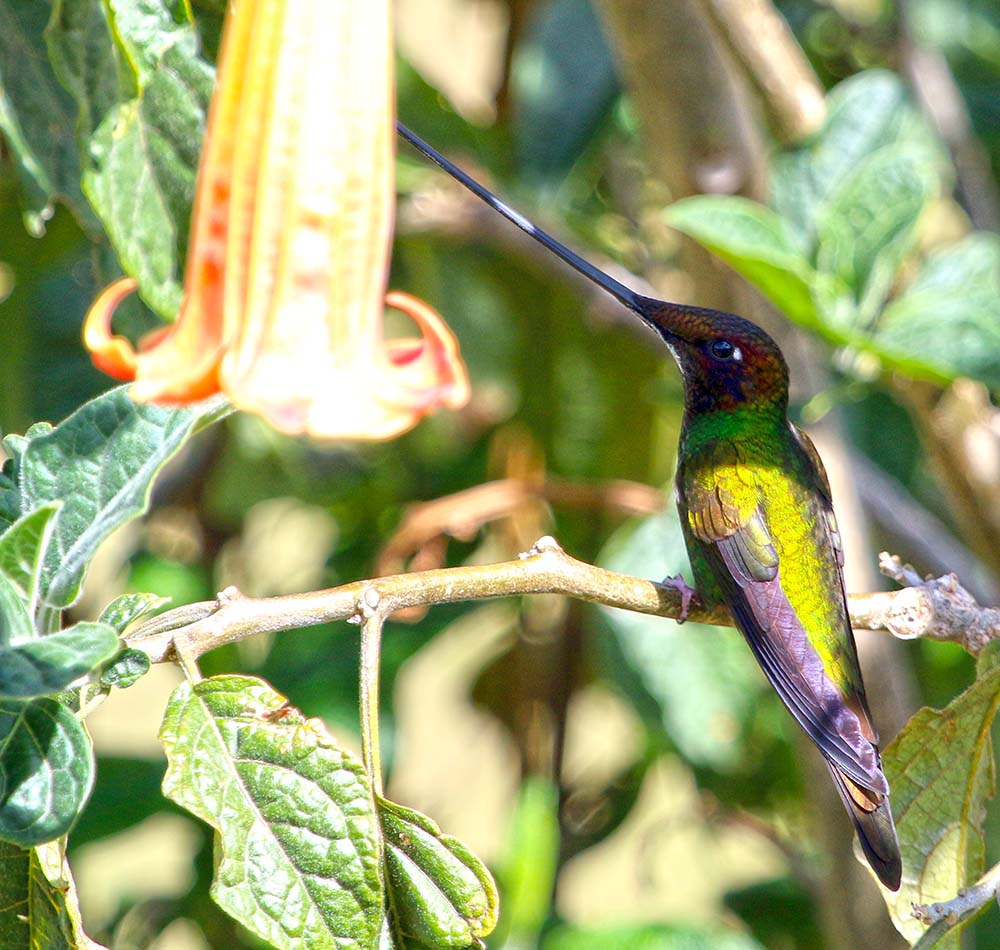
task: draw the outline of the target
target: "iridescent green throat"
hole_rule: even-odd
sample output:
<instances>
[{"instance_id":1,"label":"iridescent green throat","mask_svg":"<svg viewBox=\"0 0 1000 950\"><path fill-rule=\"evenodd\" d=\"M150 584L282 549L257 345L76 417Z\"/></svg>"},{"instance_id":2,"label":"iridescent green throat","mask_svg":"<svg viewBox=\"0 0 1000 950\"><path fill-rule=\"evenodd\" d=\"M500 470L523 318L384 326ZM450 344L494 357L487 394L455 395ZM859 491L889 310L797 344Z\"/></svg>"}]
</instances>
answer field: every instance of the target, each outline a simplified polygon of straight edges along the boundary
<instances>
[{"instance_id":1,"label":"iridescent green throat","mask_svg":"<svg viewBox=\"0 0 1000 950\"><path fill-rule=\"evenodd\" d=\"M705 413L685 413L681 434L681 452L695 452L704 445L718 441L742 441L775 440L775 447L781 444L782 438L791 434L784 405L769 404L764 406L754 405Z\"/></svg>"}]
</instances>

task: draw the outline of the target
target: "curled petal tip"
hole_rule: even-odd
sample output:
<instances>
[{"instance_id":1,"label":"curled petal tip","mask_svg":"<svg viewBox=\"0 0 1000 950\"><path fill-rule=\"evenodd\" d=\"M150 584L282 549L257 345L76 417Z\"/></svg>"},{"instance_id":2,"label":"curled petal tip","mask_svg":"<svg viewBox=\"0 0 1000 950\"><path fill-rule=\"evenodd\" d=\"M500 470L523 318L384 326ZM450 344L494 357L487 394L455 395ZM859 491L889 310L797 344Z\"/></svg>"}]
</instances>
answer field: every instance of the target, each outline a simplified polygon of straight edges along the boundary
<instances>
[{"instance_id":1,"label":"curled petal tip","mask_svg":"<svg viewBox=\"0 0 1000 950\"><path fill-rule=\"evenodd\" d=\"M96 367L116 379L134 382L131 393L136 401L160 401L166 403L194 402L219 391L216 368L219 346L203 328L204 320L183 321L183 312L177 322L150 333L141 340L137 350L128 339L112 332L111 326L114 312L123 299L136 290L137 282L127 276L116 281L103 290L89 310L84 320L83 341Z\"/></svg>"},{"instance_id":2,"label":"curled petal tip","mask_svg":"<svg viewBox=\"0 0 1000 950\"><path fill-rule=\"evenodd\" d=\"M136 353L131 343L124 337L112 333L111 325L114 312L122 300L136 289L136 282L133 278L125 277L114 282L102 291L89 310L85 318L83 332L84 343L96 367L117 379L128 381L135 379L137 364Z\"/></svg>"},{"instance_id":3,"label":"curled petal tip","mask_svg":"<svg viewBox=\"0 0 1000 950\"><path fill-rule=\"evenodd\" d=\"M389 357L407 386L423 392L424 414L439 406L455 409L462 408L470 398L470 387L466 367L460 355L458 343L454 335L441 316L425 302L404 292L394 291L387 294L385 301L387 305L407 314L422 330L423 340L396 340L389 345Z\"/></svg>"},{"instance_id":4,"label":"curled petal tip","mask_svg":"<svg viewBox=\"0 0 1000 950\"><path fill-rule=\"evenodd\" d=\"M381 325L350 329L329 352L313 348L308 357L273 354L271 359L254 361L252 370L244 376L230 375L231 363L223 362L223 385L239 405L257 412L279 431L323 440L356 439L379 441L395 438L411 429L425 416L439 407L460 408L469 399L469 381L454 336L438 314L424 302L399 292L387 295L386 304L409 314L421 331L421 337L381 342L371 331Z\"/></svg>"}]
</instances>

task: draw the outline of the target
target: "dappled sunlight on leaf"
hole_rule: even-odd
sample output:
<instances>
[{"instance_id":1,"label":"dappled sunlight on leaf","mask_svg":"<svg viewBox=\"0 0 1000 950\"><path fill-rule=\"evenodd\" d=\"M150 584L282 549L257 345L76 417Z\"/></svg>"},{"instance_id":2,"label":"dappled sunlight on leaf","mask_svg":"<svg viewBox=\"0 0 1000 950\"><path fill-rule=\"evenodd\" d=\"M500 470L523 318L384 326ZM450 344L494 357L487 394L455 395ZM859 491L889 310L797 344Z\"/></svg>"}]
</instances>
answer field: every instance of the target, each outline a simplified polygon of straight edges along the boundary
<instances>
[{"instance_id":1,"label":"dappled sunlight on leaf","mask_svg":"<svg viewBox=\"0 0 1000 950\"><path fill-rule=\"evenodd\" d=\"M231 675L179 686L170 699L161 733L169 764L163 793L220 831L218 865L212 892L217 903L249 929L279 948L373 947L382 916L383 901L378 852L378 827L371 791L360 762L337 746L318 721L306 719L260 679Z\"/></svg>"},{"instance_id":2,"label":"dappled sunlight on leaf","mask_svg":"<svg viewBox=\"0 0 1000 950\"><path fill-rule=\"evenodd\" d=\"M179 686L171 697L161 733L169 764L163 792L220 832L217 872L212 893L221 906L241 923L279 948L373 947L385 914L390 913L394 947L471 948L497 924L497 890L486 867L456 838L443 834L434 822L419 812L374 796L361 762L338 745L317 719L307 719L261 679L231 675Z\"/></svg>"},{"instance_id":3,"label":"dappled sunlight on leaf","mask_svg":"<svg viewBox=\"0 0 1000 950\"><path fill-rule=\"evenodd\" d=\"M385 799L378 799L377 806L384 842L386 881L393 913L394 930L402 937L406 946L461 949L479 945L478 940L491 932L497 923L498 895L492 878L482 862L458 839L442 833L439 827L425 815Z\"/></svg>"},{"instance_id":4,"label":"dappled sunlight on leaf","mask_svg":"<svg viewBox=\"0 0 1000 950\"><path fill-rule=\"evenodd\" d=\"M917 712L883 754L885 772L890 784L903 863L902 887L896 894L882 889L896 928L912 942L919 938L927 927L913 917L912 905L948 900L981 875L984 865L983 825L986 804L995 792L994 760L990 732L1000 701L1000 652L995 644L981 655L977 681L942 710L925 708Z\"/></svg>"},{"instance_id":5,"label":"dappled sunlight on leaf","mask_svg":"<svg viewBox=\"0 0 1000 950\"><path fill-rule=\"evenodd\" d=\"M90 741L82 724L66 706L48 696L29 700L0 699L0 772L4 777L4 796L0 804L0 839L26 847L50 841L67 833L75 822L91 791L94 777L94 761Z\"/></svg>"}]
</instances>

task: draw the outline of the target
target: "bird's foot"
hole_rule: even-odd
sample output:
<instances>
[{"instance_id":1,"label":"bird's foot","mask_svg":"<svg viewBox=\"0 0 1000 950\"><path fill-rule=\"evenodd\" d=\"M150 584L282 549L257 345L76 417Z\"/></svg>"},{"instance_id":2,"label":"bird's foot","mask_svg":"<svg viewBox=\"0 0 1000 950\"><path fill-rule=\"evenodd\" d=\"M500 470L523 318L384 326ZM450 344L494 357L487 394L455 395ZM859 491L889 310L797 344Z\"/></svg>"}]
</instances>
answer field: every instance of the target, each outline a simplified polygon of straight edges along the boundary
<instances>
[{"instance_id":1,"label":"bird's foot","mask_svg":"<svg viewBox=\"0 0 1000 950\"><path fill-rule=\"evenodd\" d=\"M676 590L679 594L681 599L681 607L680 612L676 620L677 623L684 623L688 618L690 604L697 591L689 586L684 580L680 573L674 576L665 578L660 585Z\"/></svg>"}]
</instances>

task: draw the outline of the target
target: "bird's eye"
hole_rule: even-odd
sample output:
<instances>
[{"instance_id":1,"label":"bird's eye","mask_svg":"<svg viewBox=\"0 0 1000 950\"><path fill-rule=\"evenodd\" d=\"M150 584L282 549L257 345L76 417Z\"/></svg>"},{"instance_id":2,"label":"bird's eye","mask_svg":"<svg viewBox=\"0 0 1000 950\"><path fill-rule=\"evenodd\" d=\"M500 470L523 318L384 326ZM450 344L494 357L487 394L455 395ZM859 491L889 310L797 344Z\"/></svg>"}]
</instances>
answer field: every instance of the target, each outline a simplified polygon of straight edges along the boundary
<instances>
[{"instance_id":1,"label":"bird's eye","mask_svg":"<svg viewBox=\"0 0 1000 950\"><path fill-rule=\"evenodd\" d=\"M742 359L742 354L738 347L727 340L721 339L712 342L709 348L711 355L716 359L722 361L727 361L734 360L738 361Z\"/></svg>"}]
</instances>

